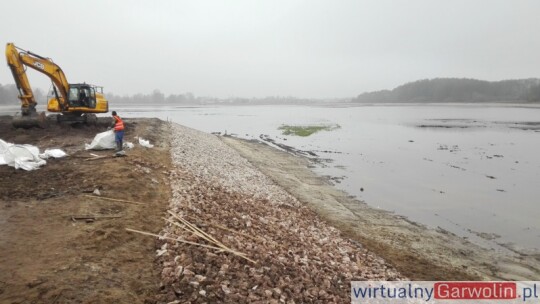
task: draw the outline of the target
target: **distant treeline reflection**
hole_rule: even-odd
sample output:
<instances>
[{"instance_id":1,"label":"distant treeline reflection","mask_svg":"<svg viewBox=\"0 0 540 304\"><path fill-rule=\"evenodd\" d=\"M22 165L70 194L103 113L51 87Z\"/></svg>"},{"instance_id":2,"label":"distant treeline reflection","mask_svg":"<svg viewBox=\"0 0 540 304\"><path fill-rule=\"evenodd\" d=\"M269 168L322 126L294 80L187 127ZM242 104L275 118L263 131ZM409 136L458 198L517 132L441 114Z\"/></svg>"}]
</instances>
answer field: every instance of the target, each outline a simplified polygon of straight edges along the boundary
<instances>
[{"instance_id":1,"label":"distant treeline reflection","mask_svg":"<svg viewBox=\"0 0 540 304\"><path fill-rule=\"evenodd\" d=\"M353 99L354 102L536 102L540 101L540 79L535 78L514 80L506 80L493 82L471 79L445 78L436 78L416 81L402 85L392 90L386 90L364 93Z\"/></svg>"}]
</instances>

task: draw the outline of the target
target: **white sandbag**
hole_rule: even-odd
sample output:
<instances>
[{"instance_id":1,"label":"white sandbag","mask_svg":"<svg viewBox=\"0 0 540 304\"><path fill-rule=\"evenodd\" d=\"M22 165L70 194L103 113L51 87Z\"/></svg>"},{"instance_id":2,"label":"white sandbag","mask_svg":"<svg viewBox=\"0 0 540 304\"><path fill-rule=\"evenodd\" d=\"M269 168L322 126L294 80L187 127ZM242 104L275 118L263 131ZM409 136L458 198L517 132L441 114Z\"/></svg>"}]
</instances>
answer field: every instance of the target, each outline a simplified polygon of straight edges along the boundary
<instances>
[{"instance_id":1,"label":"white sandbag","mask_svg":"<svg viewBox=\"0 0 540 304\"><path fill-rule=\"evenodd\" d=\"M22 169L28 171L34 170L46 164L46 161L38 157L39 151L37 147L29 145L13 145L8 147L4 154L4 160L8 166L16 167L14 169Z\"/></svg>"},{"instance_id":2,"label":"white sandbag","mask_svg":"<svg viewBox=\"0 0 540 304\"><path fill-rule=\"evenodd\" d=\"M43 154L39 154L39 157L43 159L47 159L51 157L56 158L61 158L67 156L67 155L63 150L59 149L46 149Z\"/></svg>"},{"instance_id":3,"label":"white sandbag","mask_svg":"<svg viewBox=\"0 0 540 304\"><path fill-rule=\"evenodd\" d=\"M40 152L38 147L36 146L31 145L27 144L22 144L24 145L19 145L27 149L31 152L34 157L39 157Z\"/></svg>"},{"instance_id":4,"label":"white sandbag","mask_svg":"<svg viewBox=\"0 0 540 304\"><path fill-rule=\"evenodd\" d=\"M133 149L134 148L134 144L131 142L124 142L123 144L123 148L129 149Z\"/></svg>"},{"instance_id":5,"label":"white sandbag","mask_svg":"<svg viewBox=\"0 0 540 304\"><path fill-rule=\"evenodd\" d=\"M0 139L0 154L4 153L7 149L9 146L13 145L13 144L5 142L4 140Z\"/></svg>"},{"instance_id":6,"label":"white sandbag","mask_svg":"<svg viewBox=\"0 0 540 304\"><path fill-rule=\"evenodd\" d=\"M149 141L144 139L140 137L137 139L139 140L139 144L142 146L149 148L153 148L155 146L151 144L150 143Z\"/></svg>"},{"instance_id":7,"label":"white sandbag","mask_svg":"<svg viewBox=\"0 0 540 304\"><path fill-rule=\"evenodd\" d=\"M108 131L100 133L98 133L90 144L85 144L85 149L88 150L105 150L112 149L116 148L115 137L113 130L108 130Z\"/></svg>"},{"instance_id":8,"label":"white sandbag","mask_svg":"<svg viewBox=\"0 0 540 304\"><path fill-rule=\"evenodd\" d=\"M5 165L7 164L4 158L4 152L5 154L9 146L11 146L14 144L8 143L0 139L0 165Z\"/></svg>"},{"instance_id":9,"label":"white sandbag","mask_svg":"<svg viewBox=\"0 0 540 304\"><path fill-rule=\"evenodd\" d=\"M52 157L58 158L68 156L65 152L59 149L48 149L42 154L40 154L39 148L35 146L26 144L22 145L15 145L4 141L0 139L0 165L6 165L11 166L17 169L21 169L29 171L37 169L46 164L45 158Z\"/></svg>"}]
</instances>

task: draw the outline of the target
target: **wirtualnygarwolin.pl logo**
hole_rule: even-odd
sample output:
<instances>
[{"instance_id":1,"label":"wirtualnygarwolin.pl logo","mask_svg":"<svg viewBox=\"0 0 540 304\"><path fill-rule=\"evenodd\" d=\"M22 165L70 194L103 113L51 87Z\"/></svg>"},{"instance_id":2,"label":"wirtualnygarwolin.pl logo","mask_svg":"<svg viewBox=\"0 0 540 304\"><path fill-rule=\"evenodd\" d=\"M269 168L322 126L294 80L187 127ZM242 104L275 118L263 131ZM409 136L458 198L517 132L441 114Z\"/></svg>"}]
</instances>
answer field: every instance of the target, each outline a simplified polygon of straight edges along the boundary
<instances>
[{"instance_id":1,"label":"wirtualnygarwolin.pl logo","mask_svg":"<svg viewBox=\"0 0 540 304\"><path fill-rule=\"evenodd\" d=\"M351 303L457 303L461 304L478 303L540 303L540 281L421 281L351 281Z\"/></svg>"}]
</instances>

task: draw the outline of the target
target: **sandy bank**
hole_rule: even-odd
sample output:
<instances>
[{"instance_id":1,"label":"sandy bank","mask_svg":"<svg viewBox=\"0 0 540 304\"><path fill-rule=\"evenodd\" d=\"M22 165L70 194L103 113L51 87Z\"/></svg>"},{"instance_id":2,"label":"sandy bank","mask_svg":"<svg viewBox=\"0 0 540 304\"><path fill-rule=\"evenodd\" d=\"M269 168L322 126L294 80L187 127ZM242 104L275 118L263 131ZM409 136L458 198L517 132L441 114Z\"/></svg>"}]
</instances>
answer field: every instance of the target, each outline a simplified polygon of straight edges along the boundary
<instances>
[{"instance_id":1,"label":"sandy bank","mask_svg":"<svg viewBox=\"0 0 540 304\"><path fill-rule=\"evenodd\" d=\"M272 148L262 143L237 139L229 137L221 137L220 139L236 150L245 158L302 203L309 207L325 220L342 231L347 236L359 241L365 246L391 263L404 275L417 280L430 280L439 279L452 280L475 279L537 280L540 275L540 256L517 254L513 256L499 254L479 247L461 238L440 229L436 230L429 229L394 214L371 208L366 204L351 198L345 193L336 189L325 180L308 169L309 161L304 158L295 156Z\"/></svg>"}]
</instances>

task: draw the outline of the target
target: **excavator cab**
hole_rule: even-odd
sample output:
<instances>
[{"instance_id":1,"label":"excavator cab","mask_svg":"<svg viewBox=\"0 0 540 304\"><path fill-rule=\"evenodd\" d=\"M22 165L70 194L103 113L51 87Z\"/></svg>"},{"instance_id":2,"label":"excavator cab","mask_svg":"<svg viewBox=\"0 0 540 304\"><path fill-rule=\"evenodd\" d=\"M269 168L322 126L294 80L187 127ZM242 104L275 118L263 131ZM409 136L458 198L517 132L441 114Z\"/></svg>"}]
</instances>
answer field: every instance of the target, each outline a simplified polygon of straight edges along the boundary
<instances>
[{"instance_id":1,"label":"excavator cab","mask_svg":"<svg viewBox=\"0 0 540 304\"><path fill-rule=\"evenodd\" d=\"M108 112L108 102L103 96L103 91L102 87L92 85L84 83L82 84L70 84L67 93L67 105L68 111L62 108L62 107L54 93L48 101L47 110L50 112L60 112L66 114L66 112L88 113L104 113Z\"/></svg>"},{"instance_id":2,"label":"excavator cab","mask_svg":"<svg viewBox=\"0 0 540 304\"><path fill-rule=\"evenodd\" d=\"M72 107L80 107L95 108L95 92L92 87L86 86L77 86L71 85L68 94L68 104Z\"/></svg>"}]
</instances>

